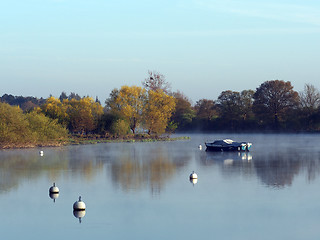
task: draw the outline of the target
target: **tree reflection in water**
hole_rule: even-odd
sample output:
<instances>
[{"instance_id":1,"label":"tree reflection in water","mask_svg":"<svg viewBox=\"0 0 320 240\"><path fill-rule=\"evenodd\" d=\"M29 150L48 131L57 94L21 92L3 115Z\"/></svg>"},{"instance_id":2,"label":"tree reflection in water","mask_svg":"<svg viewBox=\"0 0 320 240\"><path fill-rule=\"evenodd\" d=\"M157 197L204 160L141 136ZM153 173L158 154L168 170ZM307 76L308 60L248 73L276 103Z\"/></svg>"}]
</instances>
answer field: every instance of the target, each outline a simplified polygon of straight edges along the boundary
<instances>
[{"instance_id":1,"label":"tree reflection in water","mask_svg":"<svg viewBox=\"0 0 320 240\"><path fill-rule=\"evenodd\" d=\"M282 188L287 186L291 186L295 176L297 176L304 171L306 171L308 181L314 180L320 173L320 152L287 151L283 151L256 152L250 153L227 152L215 153L207 152L206 155L202 156L200 160L203 165L208 166L219 166L223 174L227 177L234 175L239 175L255 177L259 178L263 184L269 187Z\"/></svg>"},{"instance_id":2,"label":"tree reflection in water","mask_svg":"<svg viewBox=\"0 0 320 240\"><path fill-rule=\"evenodd\" d=\"M121 154L113 159L111 167L112 181L116 186L121 188L126 191L143 189L147 186L149 186L152 193L156 195L160 193L166 182L168 182L173 176L178 168L182 167L191 159L191 155L184 154L182 158L180 153L179 157L175 157L175 154L170 154L167 149L160 147L153 147L156 145L150 145L151 149L140 151L133 146L132 146L130 151L125 151Z\"/></svg>"},{"instance_id":3,"label":"tree reflection in water","mask_svg":"<svg viewBox=\"0 0 320 240\"><path fill-rule=\"evenodd\" d=\"M60 178L77 178L83 181L94 181L97 175L106 173L107 177L115 187L127 191L142 191L149 188L153 195L159 194L170 180L181 170L185 171L186 177L193 169L187 169L190 163L195 164L191 167L209 168L218 168L224 177L240 176L246 178L258 178L264 186L279 188L291 186L296 176L306 174L307 181L312 181L320 175L320 152L314 147L307 150L279 147L267 152L262 144L260 148L256 145L254 151L241 153L233 152L216 153L201 151L197 148L199 141L185 143L180 141L172 143L123 143L103 144L44 149L45 153L43 157L39 156L37 149L9 150L0 152L0 194L15 189L27 180L35 179L46 175L50 184Z\"/></svg>"}]
</instances>

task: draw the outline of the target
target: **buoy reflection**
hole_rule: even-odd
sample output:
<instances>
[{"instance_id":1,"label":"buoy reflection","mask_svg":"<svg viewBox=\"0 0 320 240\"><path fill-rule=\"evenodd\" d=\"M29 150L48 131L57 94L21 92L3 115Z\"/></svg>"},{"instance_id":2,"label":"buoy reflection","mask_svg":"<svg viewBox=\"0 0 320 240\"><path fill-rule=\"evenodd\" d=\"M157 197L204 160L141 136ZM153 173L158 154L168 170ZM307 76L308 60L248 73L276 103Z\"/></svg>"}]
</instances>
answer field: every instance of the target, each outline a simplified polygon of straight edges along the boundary
<instances>
[{"instance_id":1,"label":"buoy reflection","mask_svg":"<svg viewBox=\"0 0 320 240\"><path fill-rule=\"evenodd\" d=\"M83 222L82 221L82 218L85 216L86 212L85 210L80 210L82 211L78 210L74 210L73 213L74 217L75 217L79 219L79 223Z\"/></svg>"},{"instance_id":2,"label":"buoy reflection","mask_svg":"<svg viewBox=\"0 0 320 240\"><path fill-rule=\"evenodd\" d=\"M53 193L49 192L49 197L54 200L53 201L54 203L59 196L59 193Z\"/></svg>"},{"instance_id":3,"label":"buoy reflection","mask_svg":"<svg viewBox=\"0 0 320 240\"><path fill-rule=\"evenodd\" d=\"M195 178L193 179L190 178L190 183L194 184L193 185L197 184L198 180L198 179Z\"/></svg>"}]
</instances>

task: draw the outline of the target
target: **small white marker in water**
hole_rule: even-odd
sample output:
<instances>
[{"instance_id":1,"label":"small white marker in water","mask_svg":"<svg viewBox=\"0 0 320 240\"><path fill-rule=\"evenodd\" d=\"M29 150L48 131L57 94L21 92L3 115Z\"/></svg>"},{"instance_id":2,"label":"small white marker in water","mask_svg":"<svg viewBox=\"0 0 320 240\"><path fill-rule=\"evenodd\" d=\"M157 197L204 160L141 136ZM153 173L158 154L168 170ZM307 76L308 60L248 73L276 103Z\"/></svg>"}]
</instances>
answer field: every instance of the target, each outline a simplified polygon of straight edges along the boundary
<instances>
[{"instance_id":1,"label":"small white marker in water","mask_svg":"<svg viewBox=\"0 0 320 240\"><path fill-rule=\"evenodd\" d=\"M59 196L59 189L55 184L55 183L52 184L54 185L50 187L49 192L49 196L55 203L55 201Z\"/></svg>"},{"instance_id":2,"label":"small white marker in water","mask_svg":"<svg viewBox=\"0 0 320 240\"><path fill-rule=\"evenodd\" d=\"M42 156L44 155L44 153L41 149L41 151L39 151L39 155Z\"/></svg>"},{"instance_id":3,"label":"small white marker in water","mask_svg":"<svg viewBox=\"0 0 320 240\"><path fill-rule=\"evenodd\" d=\"M201 144L198 146L199 150L202 150L202 145Z\"/></svg>"},{"instance_id":4,"label":"small white marker in water","mask_svg":"<svg viewBox=\"0 0 320 240\"><path fill-rule=\"evenodd\" d=\"M197 179L198 178L197 174L193 171L190 175L190 179Z\"/></svg>"},{"instance_id":5,"label":"small white marker in water","mask_svg":"<svg viewBox=\"0 0 320 240\"><path fill-rule=\"evenodd\" d=\"M73 209L76 211L83 211L87 208L86 207L85 203L81 200L81 196L79 196L79 200L74 203L73 205Z\"/></svg>"},{"instance_id":6,"label":"small white marker in water","mask_svg":"<svg viewBox=\"0 0 320 240\"><path fill-rule=\"evenodd\" d=\"M59 193L59 189L55 184L55 183L52 184L54 185L50 187L49 192L52 193Z\"/></svg>"}]
</instances>

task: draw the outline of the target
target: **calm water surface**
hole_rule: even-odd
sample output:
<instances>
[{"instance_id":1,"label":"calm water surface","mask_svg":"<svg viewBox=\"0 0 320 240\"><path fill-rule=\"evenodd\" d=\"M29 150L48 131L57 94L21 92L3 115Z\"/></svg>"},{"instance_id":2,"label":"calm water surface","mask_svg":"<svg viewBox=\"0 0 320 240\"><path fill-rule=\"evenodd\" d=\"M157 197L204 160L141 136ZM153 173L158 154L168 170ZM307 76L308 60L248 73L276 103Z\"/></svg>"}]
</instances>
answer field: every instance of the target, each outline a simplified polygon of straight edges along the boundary
<instances>
[{"instance_id":1,"label":"calm water surface","mask_svg":"<svg viewBox=\"0 0 320 240\"><path fill-rule=\"evenodd\" d=\"M244 134L240 135L191 135L191 140L171 142L143 143L114 143L56 148L43 148L44 156L39 156L38 149L0 151L0 213L1 219L0 230L2 239L168 239L260 239L320 239L320 136L303 134L281 135ZM238 141L251 141L253 145L251 153L212 153L199 150L198 145L218 138L231 138ZM81 221L74 216L72 206L80 195L88 207ZM61 191L55 201L49 197L48 191L54 181ZM189 182L189 174L194 170L198 175L198 183Z\"/></svg>"}]
</instances>

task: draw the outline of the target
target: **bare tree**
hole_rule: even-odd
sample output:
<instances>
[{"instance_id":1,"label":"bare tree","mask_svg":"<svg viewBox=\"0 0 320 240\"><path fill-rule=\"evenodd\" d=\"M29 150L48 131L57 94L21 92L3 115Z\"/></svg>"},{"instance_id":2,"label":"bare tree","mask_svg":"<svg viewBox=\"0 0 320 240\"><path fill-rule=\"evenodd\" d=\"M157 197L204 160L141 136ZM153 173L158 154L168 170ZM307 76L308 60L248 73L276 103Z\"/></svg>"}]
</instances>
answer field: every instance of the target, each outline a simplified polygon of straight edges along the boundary
<instances>
[{"instance_id":1,"label":"bare tree","mask_svg":"<svg viewBox=\"0 0 320 240\"><path fill-rule=\"evenodd\" d=\"M170 92L171 88L170 84L167 81L166 83L165 77L164 75L158 72L152 71L148 71L148 75L149 75L142 83L144 87L145 87L147 91L150 90L151 90L155 91L159 89L163 90L163 92L167 94Z\"/></svg>"},{"instance_id":2,"label":"bare tree","mask_svg":"<svg viewBox=\"0 0 320 240\"><path fill-rule=\"evenodd\" d=\"M310 84L305 84L304 89L304 91L299 93L300 100L300 104L302 108L312 111L316 110L320 105L320 94L318 90L318 89L315 88L314 85Z\"/></svg>"},{"instance_id":3,"label":"bare tree","mask_svg":"<svg viewBox=\"0 0 320 240\"><path fill-rule=\"evenodd\" d=\"M319 117L318 110L320 106L320 94L318 90L311 84L305 84L304 89L304 91L299 93L300 101L301 118L302 118L306 128L309 130L313 130L318 128L317 126L317 122L319 122Z\"/></svg>"}]
</instances>

